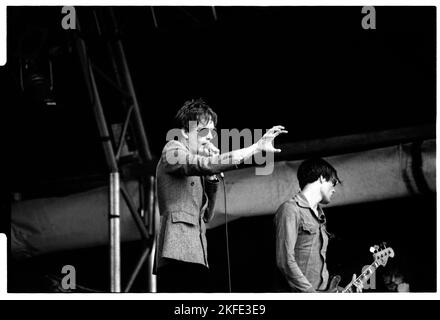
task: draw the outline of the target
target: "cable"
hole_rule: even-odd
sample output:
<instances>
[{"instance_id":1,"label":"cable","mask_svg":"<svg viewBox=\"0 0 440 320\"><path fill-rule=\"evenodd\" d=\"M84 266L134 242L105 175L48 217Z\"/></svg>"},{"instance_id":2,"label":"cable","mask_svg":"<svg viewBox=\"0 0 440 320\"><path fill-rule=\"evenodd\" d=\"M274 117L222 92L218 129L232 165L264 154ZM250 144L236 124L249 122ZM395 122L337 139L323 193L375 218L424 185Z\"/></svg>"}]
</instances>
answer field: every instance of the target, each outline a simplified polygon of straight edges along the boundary
<instances>
[{"instance_id":1,"label":"cable","mask_svg":"<svg viewBox=\"0 0 440 320\"><path fill-rule=\"evenodd\" d=\"M222 182L224 194L224 198L225 218L225 229L226 245L227 265L228 286L229 292L231 293L232 291L231 278L230 261L229 244L228 238L229 240L228 230L227 211L226 190L225 185L224 178L223 174L218 175L220 176Z\"/></svg>"}]
</instances>

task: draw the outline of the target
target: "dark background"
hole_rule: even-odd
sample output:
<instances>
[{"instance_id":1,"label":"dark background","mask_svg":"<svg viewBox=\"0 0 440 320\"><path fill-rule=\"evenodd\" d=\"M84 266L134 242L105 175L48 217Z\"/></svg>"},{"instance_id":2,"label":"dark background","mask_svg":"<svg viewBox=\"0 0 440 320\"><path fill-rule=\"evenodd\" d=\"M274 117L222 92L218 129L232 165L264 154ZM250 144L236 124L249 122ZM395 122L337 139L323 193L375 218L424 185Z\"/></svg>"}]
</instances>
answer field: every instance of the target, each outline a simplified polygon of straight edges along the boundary
<instances>
[{"instance_id":1,"label":"dark background","mask_svg":"<svg viewBox=\"0 0 440 320\"><path fill-rule=\"evenodd\" d=\"M186 99L204 97L219 115L218 128L266 128L282 123L290 132L277 140L278 144L411 126L436 125L436 16L434 7L376 7L377 30L363 30L361 7L216 7L218 18L216 22L209 7L155 7L158 28L155 28L149 7L116 7L115 11L152 152L156 157L164 146L166 133L173 125L173 116ZM3 137L7 137L7 178L4 185L8 192L20 192L24 199L66 194L74 187L59 187L59 183L76 177L77 190L89 186L87 178L106 174L107 168L73 40L74 32L61 29L61 7L8 7L8 63L1 69ZM421 196L327 209L329 228L336 236L329 248L329 267L332 272L341 274L346 281L364 265L372 262L369 246L385 241L396 250L396 259L411 279L411 289L418 291L436 291L436 195ZM272 215L237 220L229 224L232 288L238 292L267 292L273 289L274 260ZM12 261L9 270L9 290L40 291L47 287L46 274L59 274L62 266L69 263L77 266L77 283L100 290L108 290L108 261L106 247L53 254L18 263ZM48 54L53 60L56 107L41 106L20 90L18 57L33 56L39 61L38 67L45 72ZM225 239L225 226L208 231L209 253L214 291L227 291ZM140 243L125 243L123 247L123 281L134 266ZM103 89L108 95L103 104L111 120L120 117L120 107L113 98L114 90L104 85ZM100 39L90 18L82 34L90 44L99 45ZM76 13L91 18L93 7L80 7ZM141 291L144 285L140 278L134 289Z\"/></svg>"}]
</instances>

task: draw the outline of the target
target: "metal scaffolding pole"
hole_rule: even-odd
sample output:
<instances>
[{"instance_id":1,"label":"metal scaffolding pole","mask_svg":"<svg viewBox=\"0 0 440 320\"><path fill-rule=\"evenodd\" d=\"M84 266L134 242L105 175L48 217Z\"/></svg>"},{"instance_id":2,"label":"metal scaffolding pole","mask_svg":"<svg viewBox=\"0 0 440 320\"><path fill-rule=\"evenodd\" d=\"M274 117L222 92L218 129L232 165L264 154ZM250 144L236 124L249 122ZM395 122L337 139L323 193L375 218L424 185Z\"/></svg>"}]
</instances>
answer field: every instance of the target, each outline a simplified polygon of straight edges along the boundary
<instances>
[{"instance_id":1,"label":"metal scaffolding pole","mask_svg":"<svg viewBox=\"0 0 440 320\"><path fill-rule=\"evenodd\" d=\"M113 39L113 42L107 42L107 49L109 53L111 62L111 68L116 78L116 82L102 71L98 66L92 63L85 40L77 34L76 43L87 87L92 104L110 175L109 213L110 273L110 292L121 292L121 264L120 241L120 197L121 193L137 225L146 245L142 255L124 291L129 291L142 265L147 261L147 269L149 273L148 282L148 291L155 292L155 280L151 272L152 268L154 240L156 229L151 227L152 217L154 211L151 204L155 202L154 183L154 175L150 173L148 178L144 176L139 180L144 182L139 191L145 192L142 196L149 201L148 208L144 201L139 201L140 210L137 210L135 203L125 188L120 175L120 163L122 156L122 151L127 135L131 133L137 148L135 154L139 159L142 166L151 167L152 158L140 111L130 73L121 41ZM122 129L118 143L114 142L114 135L110 135L102 105L97 83L94 71L105 81L114 87L116 86L122 100L121 105L127 109L125 121L121 121ZM110 8L108 11L114 32L118 32L116 20L113 12ZM94 20L99 36L103 35L97 13L93 11ZM147 212L143 222L140 216L143 212ZM82 32L79 21L77 21L78 31ZM100 13L108 12L104 10Z\"/></svg>"},{"instance_id":2,"label":"metal scaffolding pole","mask_svg":"<svg viewBox=\"0 0 440 320\"><path fill-rule=\"evenodd\" d=\"M150 176L149 185L149 209L148 207L149 214L148 216L149 220L148 225L149 223L149 230L153 240L152 243L150 253L148 257L148 261L147 274L149 278L149 282L148 283L150 292L157 292L157 282L156 275L153 274L155 253L156 253L156 239L155 235L157 227L155 222L156 220L155 216L156 214L156 194L155 189L156 191L155 184L156 180L154 176Z\"/></svg>"},{"instance_id":3,"label":"metal scaffolding pole","mask_svg":"<svg viewBox=\"0 0 440 320\"><path fill-rule=\"evenodd\" d=\"M120 235L119 231L120 227L119 188L119 178L118 167L113 148L109 132L102 107L101 101L93 71L89 58L84 40L77 36L77 45L81 62L84 72L85 81L93 104L93 108L100 136L103 146L106 159L110 172L110 192L109 196L110 200L109 212L110 230L110 287L111 292L120 292ZM80 31L80 25L78 20L77 25Z\"/></svg>"},{"instance_id":4,"label":"metal scaffolding pole","mask_svg":"<svg viewBox=\"0 0 440 320\"><path fill-rule=\"evenodd\" d=\"M127 87L129 93L133 99L133 113L135 114L134 121L134 125L140 139L141 148L140 149L141 153L145 160L150 161L152 160L152 156L149 147L148 139L147 138L142 120L138 103L133 84L121 40L117 37L116 44L116 48L118 52L123 71L123 76L126 83ZM120 33L119 32L113 10L112 8L109 8L110 15L115 29L116 34Z\"/></svg>"},{"instance_id":5,"label":"metal scaffolding pole","mask_svg":"<svg viewBox=\"0 0 440 320\"><path fill-rule=\"evenodd\" d=\"M140 150L144 161L147 162L152 161L152 157L144 127L136 95L127 61L122 43L119 37L116 37L116 50L120 59L123 72L122 72L128 91L133 98L132 103L134 117L134 126L140 140ZM149 192L148 203L149 201L148 213L148 221L146 221L150 227L149 230L149 234L153 237L153 241L152 245L154 246L155 230L153 223L154 209L154 205L155 189L154 191L155 179L151 174L147 182L148 184L147 192ZM147 261L147 272L149 291L154 293L156 290L156 277L153 273L154 254L154 250L149 250L149 253ZM113 25L115 33L119 35L119 31L113 9L109 8L110 15ZM139 262L140 265L144 262L143 258L145 254L143 254Z\"/></svg>"},{"instance_id":6,"label":"metal scaffolding pole","mask_svg":"<svg viewBox=\"0 0 440 320\"><path fill-rule=\"evenodd\" d=\"M77 36L77 43L78 51L86 83L90 97L92 101L92 105L97 123L100 136L103 146L107 164L111 172L117 172L118 168L116 160L114 156L114 152L108 128L106 123L101 101L92 67L88 55L85 43L83 39ZM80 30L79 22L77 22L78 29Z\"/></svg>"},{"instance_id":7,"label":"metal scaffolding pole","mask_svg":"<svg viewBox=\"0 0 440 320\"><path fill-rule=\"evenodd\" d=\"M120 251L120 203L119 172L112 172L110 175L110 260L111 264L110 268L111 280L111 292L121 292L121 283L120 276L121 272Z\"/></svg>"}]
</instances>

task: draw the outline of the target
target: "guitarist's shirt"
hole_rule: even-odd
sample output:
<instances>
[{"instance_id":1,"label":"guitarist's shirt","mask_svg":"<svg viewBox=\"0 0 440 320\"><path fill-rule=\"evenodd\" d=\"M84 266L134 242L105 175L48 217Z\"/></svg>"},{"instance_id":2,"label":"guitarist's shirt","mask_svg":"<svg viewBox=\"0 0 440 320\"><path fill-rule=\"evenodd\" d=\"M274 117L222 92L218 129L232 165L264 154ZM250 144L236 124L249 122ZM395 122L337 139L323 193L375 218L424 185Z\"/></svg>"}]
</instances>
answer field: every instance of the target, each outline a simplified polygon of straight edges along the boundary
<instances>
[{"instance_id":1,"label":"guitarist's shirt","mask_svg":"<svg viewBox=\"0 0 440 320\"><path fill-rule=\"evenodd\" d=\"M287 282L292 291L301 292L313 292L317 290L326 290L329 276L326 263L326 255L329 237L326 228L326 220L322 208L318 206L318 216L313 212L307 200L302 193L299 193L291 199L283 203L278 209L275 216L276 242L276 257L277 265Z\"/></svg>"}]
</instances>

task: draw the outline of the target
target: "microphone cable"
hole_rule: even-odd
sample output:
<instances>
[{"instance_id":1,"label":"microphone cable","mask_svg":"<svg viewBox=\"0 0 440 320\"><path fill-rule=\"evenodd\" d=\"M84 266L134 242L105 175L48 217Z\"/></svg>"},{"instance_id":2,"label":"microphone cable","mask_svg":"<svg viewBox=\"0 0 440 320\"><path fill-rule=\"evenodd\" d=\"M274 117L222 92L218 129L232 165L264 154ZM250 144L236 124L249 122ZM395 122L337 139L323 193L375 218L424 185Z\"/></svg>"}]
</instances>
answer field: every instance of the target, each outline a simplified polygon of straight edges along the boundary
<instances>
[{"instance_id":1,"label":"microphone cable","mask_svg":"<svg viewBox=\"0 0 440 320\"><path fill-rule=\"evenodd\" d=\"M224 177L223 173L220 173L220 175L223 187L224 195L224 199L225 219L225 229L226 245L227 265L228 286L229 292L230 293L232 292L231 277L230 261L229 242L228 226L227 213L226 189L225 184Z\"/></svg>"}]
</instances>

